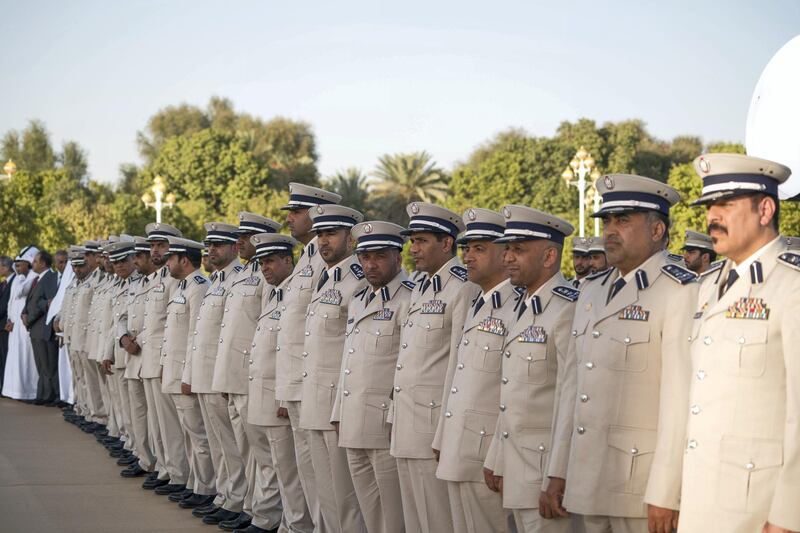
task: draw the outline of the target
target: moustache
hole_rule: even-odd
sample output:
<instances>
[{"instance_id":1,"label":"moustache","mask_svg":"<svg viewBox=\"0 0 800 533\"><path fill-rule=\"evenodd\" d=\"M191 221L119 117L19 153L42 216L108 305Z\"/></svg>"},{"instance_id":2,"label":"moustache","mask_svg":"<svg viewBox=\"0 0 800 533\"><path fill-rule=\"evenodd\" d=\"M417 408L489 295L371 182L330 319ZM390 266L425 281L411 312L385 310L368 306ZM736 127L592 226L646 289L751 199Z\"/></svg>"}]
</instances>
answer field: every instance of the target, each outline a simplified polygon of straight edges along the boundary
<instances>
[{"instance_id":1,"label":"moustache","mask_svg":"<svg viewBox=\"0 0 800 533\"><path fill-rule=\"evenodd\" d=\"M709 223L707 230L709 234L713 231L718 231L722 233L727 234L728 232L727 228L724 226L718 223L711 223L710 225Z\"/></svg>"}]
</instances>

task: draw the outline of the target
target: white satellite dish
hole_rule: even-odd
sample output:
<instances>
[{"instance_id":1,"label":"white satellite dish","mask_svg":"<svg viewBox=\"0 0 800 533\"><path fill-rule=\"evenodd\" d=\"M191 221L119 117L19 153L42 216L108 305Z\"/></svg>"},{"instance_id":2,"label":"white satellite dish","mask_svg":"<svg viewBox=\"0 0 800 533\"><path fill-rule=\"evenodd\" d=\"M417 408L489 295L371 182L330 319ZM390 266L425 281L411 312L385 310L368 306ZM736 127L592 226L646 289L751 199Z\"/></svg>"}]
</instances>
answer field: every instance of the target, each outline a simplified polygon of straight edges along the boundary
<instances>
[{"instance_id":1,"label":"white satellite dish","mask_svg":"<svg viewBox=\"0 0 800 533\"><path fill-rule=\"evenodd\" d=\"M792 171L790 178L778 188L781 200L791 198L800 195L800 36L797 36L784 45L771 59L763 71L753 93L747 119L745 142L748 155L771 160L788 166Z\"/></svg>"}]
</instances>

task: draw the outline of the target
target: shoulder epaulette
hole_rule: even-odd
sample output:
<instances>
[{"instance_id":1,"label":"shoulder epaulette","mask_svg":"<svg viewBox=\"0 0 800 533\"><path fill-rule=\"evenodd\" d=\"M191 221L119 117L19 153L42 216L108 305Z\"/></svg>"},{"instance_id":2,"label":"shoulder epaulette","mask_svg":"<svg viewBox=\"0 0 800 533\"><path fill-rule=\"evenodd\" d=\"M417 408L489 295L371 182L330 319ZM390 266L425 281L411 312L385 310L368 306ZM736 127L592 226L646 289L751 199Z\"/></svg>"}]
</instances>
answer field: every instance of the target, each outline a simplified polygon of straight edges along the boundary
<instances>
[{"instance_id":1,"label":"shoulder epaulette","mask_svg":"<svg viewBox=\"0 0 800 533\"><path fill-rule=\"evenodd\" d=\"M683 262L685 258L681 255L670 253L668 253L668 259L674 261L679 262Z\"/></svg>"},{"instance_id":2,"label":"shoulder epaulette","mask_svg":"<svg viewBox=\"0 0 800 533\"><path fill-rule=\"evenodd\" d=\"M233 270L238 273L239 272L240 272L245 268L241 265L236 265Z\"/></svg>"},{"instance_id":3,"label":"shoulder epaulette","mask_svg":"<svg viewBox=\"0 0 800 533\"><path fill-rule=\"evenodd\" d=\"M401 284L410 290L413 290L416 286L416 285L413 281L407 280L403 281L402 280Z\"/></svg>"},{"instance_id":4,"label":"shoulder epaulette","mask_svg":"<svg viewBox=\"0 0 800 533\"><path fill-rule=\"evenodd\" d=\"M350 269L355 277L359 280L363 279L365 277L363 269L360 264L350 264Z\"/></svg>"},{"instance_id":5,"label":"shoulder epaulette","mask_svg":"<svg viewBox=\"0 0 800 533\"><path fill-rule=\"evenodd\" d=\"M524 295L527 291L527 288L522 286L515 286L513 289L516 295L520 296Z\"/></svg>"},{"instance_id":6,"label":"shoulder epaulette","mask_svg":"<svg viewBox=\"0 0 800 533\"><path fill-rule=\"evenodd\" d=\"M571 287L563 286L557 286L552 289L552 293L571 302L575 302L578 298L580 294L579 290Z\"/></svg>"},{"instance_id":7,"label":"shoulder epaulette","mask_svg":"<svg viewBox=\"0 0 800 533\"><path fill-rule=\"evenodd\" d=\"M724 266L726 260L720 260L714 262L710 264L708 269L698 275L698 279L704 279L706 276L719 270Z\"/></svg>"},{"instance_id":8,"label":"shoulder epaulette","mask_svg":"<svg viewBox=\"0 0 800 533\"><path fill-rule=\"evenodd\" d=\"M666 264L661 267L661 271L665 273L669 277L675 281L683 285L693 282L697 280L697 275L692 271L675 264Z\"/></svg>"},{"instance_id":9,"label":"shoulder epaulette","mask_svg":"<svg viewBox=\"0 0 800 533\"><path fill-rule=\"evenodd\" d=\"M800 254L793 252L787 252L789 251L783 253L778 256L778 262L796 270L800 270Z\"/></svg>"},{"instance_id":10,"label":"shoulder epaulette","mask_svg":"<svg viewBox=\"0 0 800 533\"><path fill-rule=\"evenodd\" d=\"M461 266L456 265L450 268L450 273L455 277L459 279L463 282L467 282L467 269Z\"/></svg>"},{"instance_id":11,"label":"shoulder epaulette","mask_svg":"<svg viewBox=\"0 0 800 533\"><path fill-rule=\"evenodd\" d=\"M166 266L162 268L160 274L161 277L164 277L169 274L168 266L167 268Z\"/></svg>"},{"instance_id":12,"label":"shoulder epaulette","mask_svg":"<svg viewBox=\"0 0 800 533\"><path fill-rule=\"evenodd\" d=\"M196 283L201 285L207 283L208 280L204 277L200 275L196 275L195 274L194 279L196 282Z\"/></svg>"},{"instance_id":13,"label":"shoulder epaulette","mask_svg":"<svg viewBox=\"0 0 800 533\"><path fill-rule=\"evenodd\" d=\"M601 277L609 273L611 269L609 269L611 268L604 270L585 276L584 280L593 280Z\"/></svg>"}]
</instances>

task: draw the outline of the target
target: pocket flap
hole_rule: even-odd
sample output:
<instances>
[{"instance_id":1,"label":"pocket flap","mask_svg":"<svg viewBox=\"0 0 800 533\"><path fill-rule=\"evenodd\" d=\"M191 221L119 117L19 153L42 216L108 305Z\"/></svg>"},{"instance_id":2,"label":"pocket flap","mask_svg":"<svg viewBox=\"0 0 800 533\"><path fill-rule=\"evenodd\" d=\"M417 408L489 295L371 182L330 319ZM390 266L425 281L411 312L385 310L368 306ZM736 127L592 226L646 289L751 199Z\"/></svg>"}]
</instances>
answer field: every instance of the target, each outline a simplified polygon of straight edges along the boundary
<instances>
[{"instance_id":1,"label":"pocket flap","mask_svg":"<svg viewBox=\"0 0 800 533\"><path fill-rule=\"evenodd\" d=\"M747 470L753 471L777 467L783 465L783 446L781 441L777 439L754 439L731 436L723 436L720 443L720 457L722 462Z\"/></svg>"},{"instance_id":2,"label":"pocket flap","mask_svg":"<svg viewBox=\"0 0 800 533\"><path fill-rule=\"evenodd\" d=\"M469 410L465 410L464 425L465 430L469 431L482 436L490 435L494 433L498 415L495 413L491 413Z\"/></svg>"},{"instance_id":3,"label":"pocket flap","mask_svg":"<svg viewBox=\"0 0 800 533\"><path fill-rule=\"evenodd\" d=\"M519 344L515 347L519 352L518 357L527 363L538 361L542 361L547 359L547 344L529 343ZM527 349L522 350L518 350L523 346Z\"/></svg>"},{"instance_id":4,"label":"pocket flap","mask_svg":"<svg viewBox=\"0 0 800 533\"><path fill-rule=\"evenodd\" d=\"M336 319L340 318L341 309L339 305L325 304L320 304L315 312L322 318L331 319Z\"/></svg>"},{"instance_id":5,"label":"pocket flap","mask_svg":"<svg viewBox=\"0 0 800 533\"><path fill-rule=\"evenodd\" d=\"M767 342L768 332L768 322L764 321L746 320L736 320L736 329L732 328L724 333L724 338L732 343L744 346L759 344L763 344Z\"/></svg>"},{"instance_id":6,"label":"pocket flap","mask_svg":"<svg viewBox=\"0 0 800 533\"><path fill-rule=\"evenodd\" d=\"M412 395L415 403L432 409L441 406L442 391L442 387L436 386L417 385L413 387Z\"/></svg>"},{"instance_id":7,"label":"pocket flap","mask_svg":"<svg viewBox=\"0 0 800 533\"><path fill-rule=\"evenodd\" d=\"M440 329L444 327L444 314L422 314L417 318L419 325L426 329L432 330L436 329Z\"/></svg>"},{"instance_id":8,"label":"pocket flap","mask_svg":"<svg viewBox=\"0 0 800 533\"><path fill-rule=\"evenodd\" d=\"M649 342L650 338L650 326L646 323L637 323L633 321L618 321L617 324L621 330L609 333L612 339L622 344L629 345ZM631 322L628 324L625 322Z\"/></svg>"},{"instance_id":9,"label":"pocket flap","mask_svg":"<svg viewBox=\"0 0 800 533\"><path fill-rule=\"evenodd\" d=\"M657 432L653 430L615 426L610 426L608 434L608 445L624 453L634 455L640 455L654 452L657 438Z\"/></svg>"},{"instance_id":10,"label":"pocket flap","mask_svg":"<svg viewBox=\"0 0 800 533\"><path fill-rule=\"evenodd\" d=\"M320 387L333 389L337 387L339 379L339 372L323 371L318 371L316 375L315 383Z\"/></svg>"},{"instance_id":11,"label":"pocket flap","mask_svg":"<svg viewBox=\"0 0 800 533\"><path fill-rule=\"evenodd\" d=\"M388 392L378 391L365 391L365 404L376 409L387 411L388 410L390 401Z\"/></svg>"}]
</instances>

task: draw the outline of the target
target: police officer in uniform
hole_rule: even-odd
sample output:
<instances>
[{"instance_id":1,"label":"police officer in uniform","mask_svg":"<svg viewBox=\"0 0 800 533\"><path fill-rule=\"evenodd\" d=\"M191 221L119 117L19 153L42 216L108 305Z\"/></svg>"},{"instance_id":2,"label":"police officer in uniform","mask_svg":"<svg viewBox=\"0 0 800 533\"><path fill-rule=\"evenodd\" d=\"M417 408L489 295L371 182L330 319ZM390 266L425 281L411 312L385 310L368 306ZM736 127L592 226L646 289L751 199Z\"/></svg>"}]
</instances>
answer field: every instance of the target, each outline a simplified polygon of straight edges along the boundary
<instances>
[{"instance_id":1,"label":"police officer in uniform","mask_svg":"<svg viewBox=\"0 0 800 533\"><path fill-rule=\"evenodd\" d=\"M415 201L406 207L411 222L403 234L410 235L410 252L421 275L418 280L407 315L402 322L401 343L394 383L392 408L388 416L392 419L391 453L397 460L406 529L409 533L453 531L447 484L436 477L438 450L433 449L433 441L440 417L443 395L451 392L444 389L447 368L451 353L457 353L460 335L452 333L462 330L473 302L480 293L480 288L467 280L467 272L455 255L457 234L466 229L459 215L439 206Z\"/></svg>"},{"instance_id":2,"label":"police officer in uniform","mask_svg":"<svg viewBox=\"0 0 800 533\"><path fill-rule=\"evenodd\" d=\"M275 233L261 233L250 237L256 251L253 259L260 263L261 272L268 286L265 304L258 319L252 345L252 358L249 365L249 385L247 418L245 428L251 451L264 477L268 477L270 471L274 470L280 492L283 511L281 529L302 533L311 533L314 528L299 478L291 427L286 409L281 407L275 396L277 354L277 338L280 327L281 310L286 283L294 267L293 249L299 243L292 237ZM258 526L258 521L254 519L249 528L238 530L244 533L262 533L268 530Z\"/></svg>"},{"instance_id":3,"label":"police officer in uniform","mask_svg":"<svg viewBox=\"0 0 800 533\"><path fill-rule=\"evenodd\" d=\"M351 532L366 531L350 475L345 450L338 445L338 436L330 420L340 374L348 308L353 295L367 286L363 270L352 250L351 228L364 219L362 214L350 208L338 205L318 205L311 208L308 213L312 221L312 231L317 234L318 250L326 266L312 293L305 324L304 363L300 410L300 428L308 431L312 464L314 468L321 518L316 527L319 532Z\"/></svg>"},{"instance_id":4,"label":"police officer in uniform","mask_svg":"<svg viewBox=\"0 0 800 533\"><path fill-rule=\"evenodd\" d=\"M228 410L232 432L240 456L245 465L248 488L245 498L243 512L237 517L220 521L220 526L232 529L245 529L254 520L256 525L265 529L271 529L279 524L281 519L281 503L275 475L273 469L257 469L252 459L245 429L248 406L248 372L249 362L252 358L252 341L261 311L264 292L269 290L259 270L259 262L253 259L255 248L249 238L258 233L273 233L282 227L279 223L257 214L246 212L239 213L238 244L239 257L246 262L243 269L236 274L226 295L220 330L220 341L211 390L228 395Z\"/></svg>"},{"instance_id":5,"label":"police officer in uniform","mask_svg":"<svg viewBox=\"0 0 800 533\"><path fill-rule=\"evenodd\" d=\"M318 252L317 239L311 229L312 224L309 214L309 208L318 205L338 204L342 198L337 194L303 184L289 183L289 202L281 208L288 211L286 224L290 229L292 237L303 244L303 249L292 273L285 281L277 342L276 397L286 408L292 427L300 481L313 519L317 524L320 519L314 471L311 461L307 431L300 428L299 422L302 393L305 332L305 317L312 293L325 267L324 261Z\"/></svg>"},{"instance_id":6,"label":"police officer in uniform","mask_svg":"<svg viewBox=\"0 0 800 533\"><path fill-rule=\"evenodd\" d=\"M345 448L351 477L366 528L371 533L401 533L405 531L396 460L389 454L390 426L386 420L400 343L401 320L407 313L414 285L401 268L401 254L405 239L402 227L389 222L372 221L356 224L350 233L356 244L355 251L369 286L358 292L349 305L340 376L331 421L337 428L339 446Z\"/></svg>"},{"instance_id":7,"label":"police officer in uniform","mask_svg":"<svg viewBox=\"0 0 800 533\"><path fill-rule=\"evenodd\" d=\"M590 265L590 270L592 274L604 271L608 269L608 265L605 250L604 242L602 237L587 237L589 259Z\"/></svg>"},{"instance_id":8,"label":"police officer in uniform","mask_svg":"<svg viewBox=\"0 0 800 533\"><path fill-rule=\"evenodd\" d=\"M81 362L81 355L76 346L75 337L77 333L76 310L77 312L81 284L85 281L88 270L85 260L85 251L82 246L72 245L68 248L68 254L71 265L75 274L75 278L65 294L64 301L58 318L59 326L63 334L63 341L67 349L73 376L74 403L72 416L64 415L67 421L78 426L88 423L89 410L85 390L84 379L84 366Z\"/></svg>"},{"instance_id":9,"label":"police officer in uniform","mask_svg":"<svg viewBox=\"0 0 800 533\"><path fill-rule=\"evenodd\" d=\"M591 264L589 250L589 243L587 238L581 237L574 237L572 240L572 249L573 267L575 271L575 277L570 281L575 288L579 288L587 276L591 274Z\"/></svg>"},{"instance_id":10,"label":"police officer in uniform","mask_svg":"<svg viewBox=\"0 0 800 533\"><path fill-rule=\"evenodd\" d=\"M559 400L559 392L556 387L557 375L574 370L566 361L570 325L579 291L570 286L559 270L564 239L575 230L569 223L555 216L522 206L511 205L503 208L506 225L504 236L495 242L507 244L505 260L511 283L526 290L513 309L514 319L510 321L501 349L503 363L498 402L499 416L485 463L486 481L490 488L502 492L503 506L512 511L517 530L521 532L570 532L570 522L566 519L553 519L545 502L540 497L548 460L551 435L552 413Z\"/></svg>"},{"instance_id":11,"label":"police officer in uniform","mask_svg":"<svg viewBox=\"0 0 800 533\"><path fill-rule=\"evenodd\" d=\"M461 216L467 228L458 240L469 281L480 286L482 291L472 304L461 332L454 331L453 335L460 338L457 351L451 354L445 386L445 393L433 447L440 450L437 478L447 481L454 531L483 532L506 532L506 517L500 495L493 492L484 483L483 464L492 439L499 411L502 350L506 334L516 318L515 304L519 295L510 283L503 261L505 244L494 244L495 240L503 236L505 224L502 214L486 209L470 208Z\"/></svg>"},{"instance_id":12,"label":"police officer in uniform","mask_svg":"<svg viewBox=\"0 0 800 533\"><path fill-rule=\"evenodd\" d=\"M716 253L714 250L712 238L708 235L690 230L685 230L685 242L682 249L684 260L688 269L699 275L707 271L716 260Z\"/></svg>"},{"instance_id":13,"label":"police officer in uniform","mask_svg":"<svg viewBox=\"0 0 800 533\"><path fill-rule=\"evenodd\" d=\"M602 217L606 252L611 270L596 274L582 286L571 330L572 338L568 355L578 372L559 375L559 400L548 472L551 480L547 489L551 510L561 517L572 511L586 532L669 531L675 525L680 498L679 484L672 479L682 463L683 447L676 437L685 423L686 410L674 408L673 398L686 400L688 365L685 340L689 336L696 291L695 274L669 258L665 248L668 240L669 208L679 200L678 192L662 183L645 177L617 174L599 178L595 185L603 198L602 208L592 216Z\"/></svg>"},{"instance_id":14,"label":"police officer in uniform","mask_svg":"<svg viewBox=\"0 0 800 533\"><path fill-rule=\"evenodd\" d=\"M721 265L703 275L689 344L692 366L689 403L682 406L688 413L679 531L690 533L704 531L749 532L777 532L800 531L800 412L800 371L797 348L800 343L800 253L786 249L786 242L778 233L779 214L778 185L789 177L790 169L773 161L737 154L706 154L693 162L703 181L702 197L695 203L709 206L706 217L715 252L727 258Z\"/></svg>"}]
</instances>

